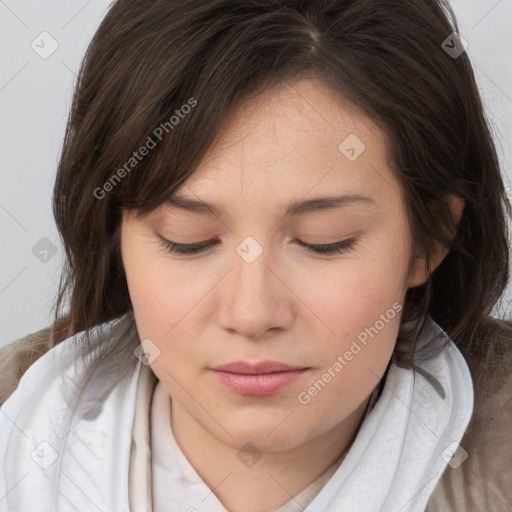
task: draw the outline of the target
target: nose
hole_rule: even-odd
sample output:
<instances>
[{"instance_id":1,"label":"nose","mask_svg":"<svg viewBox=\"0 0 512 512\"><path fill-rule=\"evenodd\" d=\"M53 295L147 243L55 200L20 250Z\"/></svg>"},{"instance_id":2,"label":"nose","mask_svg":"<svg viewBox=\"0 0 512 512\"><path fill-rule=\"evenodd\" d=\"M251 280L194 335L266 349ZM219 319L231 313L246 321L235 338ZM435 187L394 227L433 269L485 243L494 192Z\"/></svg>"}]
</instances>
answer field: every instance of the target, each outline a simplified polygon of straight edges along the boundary
<instances>
[{"instance_id":1,"label":"nose","mask_svg":"<svg viewBox=\"0 0 512 512\"><path fill-rule=\"evenodd\" d=\"M290 289L290 284L286 282L289 276L285 276L272 255L272 251L263 247L261 253L257 254L260 250L254 243L246 245L240 244L232 259L232 268L223 281L221 292L219 319L221 327L231 332L252 340L259 340L265 337L271 331L289 328L293 321L294 313L293 294ZM244 252L248 246L249 250Z\"/></svg>"}]
</instances>

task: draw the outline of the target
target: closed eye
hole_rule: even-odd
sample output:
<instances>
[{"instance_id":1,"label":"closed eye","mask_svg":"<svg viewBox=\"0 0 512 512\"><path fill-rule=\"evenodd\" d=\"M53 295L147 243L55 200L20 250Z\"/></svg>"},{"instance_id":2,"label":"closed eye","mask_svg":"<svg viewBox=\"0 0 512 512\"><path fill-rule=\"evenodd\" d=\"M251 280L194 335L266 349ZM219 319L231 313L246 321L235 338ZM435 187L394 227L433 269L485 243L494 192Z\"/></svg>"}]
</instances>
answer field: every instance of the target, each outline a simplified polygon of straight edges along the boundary
<instances>
[{"instance_id":1,"label":"closed eye","mask_svg":"<svg viewBox=\"0 0 512 512\"><path fill-rule=\"evenodd\" d=\"M185 244L171 241L159 235L158 236L161 243L169 252L180 255L193 255L203 252L213 245L217 245L219 242L215 240L208 240L190 244ZM296 240L298 244L304 247L309 251L315 254L338 254L350 251L353 248L357 241L357 237L353 237L344 240L329 244L307 244L297 239Z\"/></svg>"},{"instance_id":2,"label":"closed eye","mask_svg":"<svg viewBox=\"0 0 512 512\"><path fill-rule=\"evenodd\" d=\"M330 244L307 244L297 239L296 241L303 246L308 250L317 254L335 254L340 253L347 252L353 248L356 242L356 236L351 238Z\"/></svg>"}]
</instances>

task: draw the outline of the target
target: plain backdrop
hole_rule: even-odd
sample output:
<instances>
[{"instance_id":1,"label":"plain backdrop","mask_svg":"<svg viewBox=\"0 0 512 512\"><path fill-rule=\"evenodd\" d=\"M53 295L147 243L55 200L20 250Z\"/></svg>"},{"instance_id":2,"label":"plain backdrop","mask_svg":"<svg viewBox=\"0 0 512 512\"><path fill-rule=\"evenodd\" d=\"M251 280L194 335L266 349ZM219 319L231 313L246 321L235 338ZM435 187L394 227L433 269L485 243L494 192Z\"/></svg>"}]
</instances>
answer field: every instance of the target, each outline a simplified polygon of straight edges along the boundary
<instances>
[{"instance_id":1,"label":"plain backdrop","mask_svg":"<svg viewBox=\"0 0 512 512\"><path fill-rule=\"evenodd\" d=\"M0 120L1 167L0 206L1 251L0 280L0 347L49 324L64 254L51 212L51 194L77 70L87 46L111 2L103 0L0 0ZM507 184L512 192L511 147L512 125L512 0L452 0L452 5L458 18L461 35L468 43L467 51L474 67L481 92L496 140ZM495 310L495 316L512 317L511 293L509 288L500 307Z\"/></svg>"}]
</instances>

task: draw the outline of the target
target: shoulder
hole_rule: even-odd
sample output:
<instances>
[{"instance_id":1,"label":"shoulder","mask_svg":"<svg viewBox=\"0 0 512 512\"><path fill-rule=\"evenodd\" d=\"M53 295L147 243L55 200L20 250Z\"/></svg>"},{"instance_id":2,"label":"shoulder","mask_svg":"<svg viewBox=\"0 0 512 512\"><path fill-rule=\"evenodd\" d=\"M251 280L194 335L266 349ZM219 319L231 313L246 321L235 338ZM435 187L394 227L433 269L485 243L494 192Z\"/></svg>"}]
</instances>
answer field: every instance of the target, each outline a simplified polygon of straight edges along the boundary
<instances>
[{"instance_id":1,"label":"shoulder","mask_svg":"<svg viewBox=\"0 0 512 512\"><path fill-rule=\"evenodd\" d=\"M432 494L426 512L441 510L453 511L484 510L488 512L509 512L512 508L512 432L510 428L512 424L512 322L486 317L476 334L474 343L470 346L459 346L471 372L474 390L474 407L470 422L463 438L460 443L460 457L455 457L445 470Z\"/></svg>"},{"instance_id":2,"label":"shoulder","mask_svg":"<svg viewBox=\"0 0 512 512\"><path fill-rule=\"evenodd\" d=\"M132 344L133 350L138 344L137 332L133 314L129 313L120 317L111 319L101 324L95 325L79 332L71 332L69 328L69 317L63 317L49 326L18 339L5 346L0 348L0 407L16 391L23 377L32 366L38 365L52 370L52 363L47 361L56 357L61 358L65 356L82 360L84 365L93 364L94 358L106 356L110 350L112 357L123 356L122 362L127 362L125 346Z\"/></svg>"},{"instance_id":3,"label":"shoulder","mask_svg":"<svg viewBox=\"0 0 512 512\"><path fill-rule=\"evenodd\" d=\"M38 359L51 349L50 340L51 327L47 327L38 331L31 333L0 348L0 406L6 401L16 389L22 377L28 368Z\"/></svg>"},{"instance_id":4,"label":"shoulder","mask_svg":"<svg viewBox=\"0 0 512 512\"><path fill-rule=\"evenodd\" d=\"M112 367L118 367L119 371L128 370L133 365L134 351L139 348L140 343L133 312L106 321L79 332L71 333L68 328L67 317L63 318L49 326L27 335L0 348L0 407L16 392L23 380L24 375L39 374L45 370L53 374L55 363L62 368L73 363L81 367L81 372L90 373L98 361L110 358Z\"/></svg>"},{"instance_id":5,"label":"shoulder","mask_svg":"<svg viewBox=\"0 0 512 512\"><path fill-rule=\"evenodd\" d=\"M120 497L110 489L123 489L122 474L112 473L110 481L104 482L105 473L84 471L87 467L107 465L113 460L124 460L129 452L132 430L125 427L133 417L139 372L142 365L133 352L132 343L138 342L131 323L110 321L93 328L72 335L52 346L52 336L44 330L16 341L0 350L0 364L7 368L9 361L14 362L9 381L11 388L17 386L0 408L0 473L6 477L0 479L0 496L8 494L11 504L22 504L20 510L40 509L56 510L61 508L50 501L54 499L63 500L75 510L86 510L91 499L96 503L105 503L104 509L116 509L116 504L108 500ZM77 494L73 481L81 481L85 488L94 490L92 498ZM34 471L34 455L42 458L44 472ZM58 492L51 496L47 493L49 481ZM33 498L37 495L43 502L36 504ZM31 359L32 363L26 371L22 370ZM38 348L31 354L29 346ZM63 470L68 478L61 480ZM60 462L54 464L57 454ZM30 473L30 479L24 479Z\"/></svg>"}]
</instances>

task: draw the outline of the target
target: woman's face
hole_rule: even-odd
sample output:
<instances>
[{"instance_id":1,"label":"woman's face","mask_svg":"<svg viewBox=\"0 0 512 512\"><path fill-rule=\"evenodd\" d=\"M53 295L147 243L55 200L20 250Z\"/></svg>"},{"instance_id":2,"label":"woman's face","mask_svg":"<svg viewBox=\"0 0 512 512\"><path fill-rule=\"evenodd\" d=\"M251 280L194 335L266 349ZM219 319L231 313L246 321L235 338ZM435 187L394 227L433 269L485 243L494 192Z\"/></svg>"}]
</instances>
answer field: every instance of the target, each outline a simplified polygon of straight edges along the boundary
<instances>
[{"instance_id":1,"label":"woman's face","mask_svg":"<svg viewBox=\"0 0 512 512\"><path fill-rule=\"evenodd\" d=\"M152 368L172 398L173 407L226 444L239 448L250 441L264 452L291 449L321 436L351 417L363 405L385 371L395 345L406 289L423 281L420 270L409 271L411 240L399 183L387 165L383 132L320 82L305 79L273 89L244 105L226 122L214 146L178 195L196 204L165 204L140 221L125 212L122 225L122 255L137 326ZM268 361L283 363L303 370L275 375L249 376L212 370L221 365L236 362L258 363ZM179 255L168 251L161 237L184 245L210 241L200 253ZM301 244L330 244L348 240L338 253L317 254Z\"/></svg>"}]
</instances>

